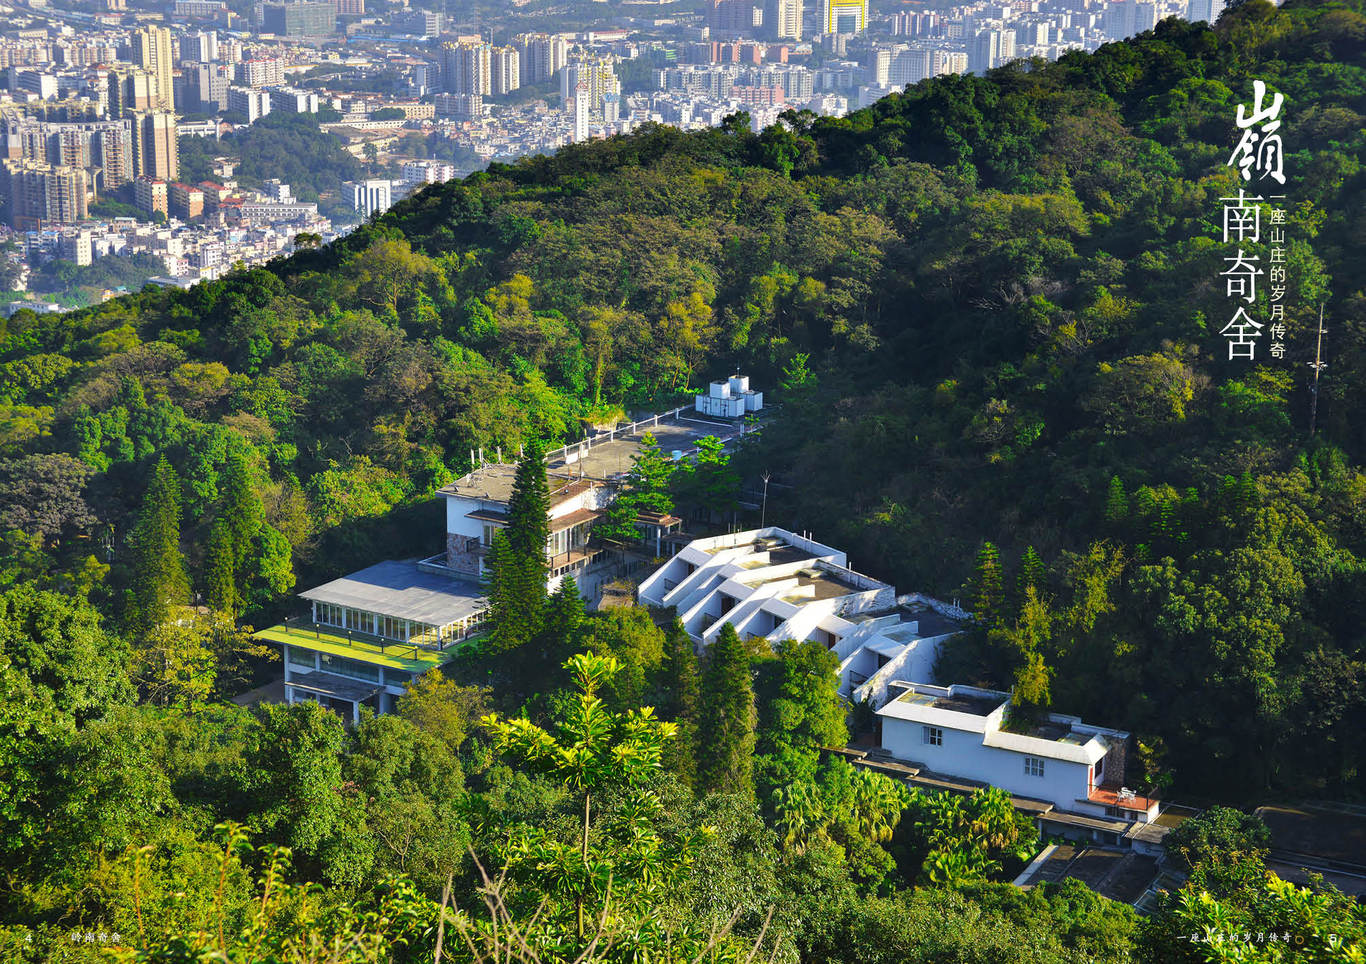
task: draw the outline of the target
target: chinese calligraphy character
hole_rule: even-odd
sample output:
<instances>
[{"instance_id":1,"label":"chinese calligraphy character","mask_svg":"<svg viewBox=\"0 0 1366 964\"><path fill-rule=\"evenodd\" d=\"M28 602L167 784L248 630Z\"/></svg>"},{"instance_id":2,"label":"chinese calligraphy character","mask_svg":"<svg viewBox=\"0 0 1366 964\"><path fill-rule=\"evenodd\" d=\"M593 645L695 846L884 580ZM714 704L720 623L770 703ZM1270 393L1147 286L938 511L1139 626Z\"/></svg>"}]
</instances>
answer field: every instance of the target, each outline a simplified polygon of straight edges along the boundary
<instances>
[{"instance_id":1,"label":"chinese calligraphy character","mask_svg":"<svg viewBox=\"0 0 1366 964\"><path fill-rule=\"evenodd\" d=\"M1260 260L1258 256L1247 256L1240 247L1236 257L1223 259L1227 262L1232 262L1231 268L1221 273L1226 279L1226 297L1241 297L1250 304L1256 300L1256 276L1264 273L1253 263Z\"/></svg>"},{"instance_id":2,"label":"chinese calligraphy character","mask_svg":"<svg viewBox=\"0 0 1366 964\"><path fill-rule=\"evenodd\" d=\"M1228 167L1237 164L1244 180L1251 180L1251 172L1255 162L1260 178L1270 177L1284 185L1283 160L1283 146L1278 131L1281 122L1279 116L1284 100L1283 94L1275 93L1269 106L1264 105L1267 89L1264 81L1254 81L1254 110L1249 114L1245 105L1239 104L1235 122L1243 132L1242 138L1227 162Z\"/></svg>"},{"instance_id":3,"label":"chinese calligraphy character","mask_svg":"<svg viewBox=\"0 0 1366 964\"><path fill-rule=\"evenodd\" d=\"M1242 241L1246 240L1254 244L1260 242L1260 206L1256 203L1265 199L1259 196L1248 197L1241 188L1238 197L1222 197L1220 201L1236 203L1225 203L1223 209L1223 241L1227 243L1232 240Z\"/></svg>"},{"instance_id":4,"label":"chinese calligraphy character","mask_svg":"<svg viewBox=\"0 0 1366 964\"><path fill-rule=\"evenodd\" d=\"M1251 360L1255 359L1256 338L1260 338L1263 325L1252 320L1246 313L1244 308L1239 305L1233 317L1220 333L1228 336L1229 360L1244 358Z\"/></svg>"}]
</instances>

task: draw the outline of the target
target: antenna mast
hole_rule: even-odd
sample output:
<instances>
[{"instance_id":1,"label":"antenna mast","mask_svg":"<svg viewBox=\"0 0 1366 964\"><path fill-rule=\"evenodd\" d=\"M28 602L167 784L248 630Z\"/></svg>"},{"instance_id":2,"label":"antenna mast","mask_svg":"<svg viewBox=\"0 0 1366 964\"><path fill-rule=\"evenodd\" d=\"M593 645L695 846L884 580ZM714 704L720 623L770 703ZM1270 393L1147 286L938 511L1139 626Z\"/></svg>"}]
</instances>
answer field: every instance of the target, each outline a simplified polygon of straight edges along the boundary
<instances>
[{"instance_id":1,"label":"antenna mast","mask_svg":"<svg viewBox=\"0 0 1366 964\"><path fill-rule=\"evenodd\" d=\"M1322 338L1325 331L1323 324L1324 305L1321 303L1316 345L1316 352L1315 361L1309 365L1315 374L1311 388L1311 416L1309 433L1312 438L1316 430L1317 406L1319 393L1319 382L1321 371L1328 366L1322 360Z\"/></svg>"}]
</instances>

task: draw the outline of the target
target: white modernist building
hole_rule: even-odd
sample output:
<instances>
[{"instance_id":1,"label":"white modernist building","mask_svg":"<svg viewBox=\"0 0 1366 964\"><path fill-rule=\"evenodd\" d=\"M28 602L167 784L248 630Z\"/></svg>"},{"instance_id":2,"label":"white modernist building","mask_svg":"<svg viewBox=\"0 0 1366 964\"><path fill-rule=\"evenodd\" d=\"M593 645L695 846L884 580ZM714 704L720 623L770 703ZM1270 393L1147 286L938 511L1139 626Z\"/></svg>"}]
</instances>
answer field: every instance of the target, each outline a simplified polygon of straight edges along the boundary
<instances>
[{"instance_id":1,"label":"white modernist building","mask_svg":"<svg viewBox=\"0 0 1366 964\"><path fill-rule=\"evenodd\" d=\"M703 414L727 418L739 418L746 414L763 410L763 394L750 389L748 376L737 375L725 380L710 383L708 390L697 395L694 403L696 411Z\"/></svg>"},{"instance_id":2,"label":"white modernist building","mask_svg":"<svg viewBox=\"0 0 1366 964\"><path fill-rule=\"evenodd\" d=\"M896 681L890 685L897 694L878 710L882 733L882 749L894 758L933 773L1000 787L1015 796L1049 803L1059 810L1097 818L1111 818L1148 823L1158 817L1159 801L1135 794L1123 786L1129 733L1085 724L1077 717L1051 713L1041 720L1019 727L1008 722L1009 694L959 685L945 687Z\"/></svg>"},{"instance_id":3,"label":"white modernist building","mask_svg":"<svg viewBox=\"0 0 1366 964\"><path fill-rule=\"evenodd\" d=\"M439 491L446 504L446 553L427 561L427 565L443 565L452 575L477 580L486 574L486 557L497 531L506 526L517 466L499 463L483 466ZM574 476L548 475L550 494L549 526L550 536L546 549L549 576L548 588L552 593L568 574L574 576L583 594L591 598L598 588L594 564L601 560L605 551L590 545L592 529L616 492L601 481Z\"/></svg>"},{"instance_id":4,"label":"white modernist building","mask_svg":"<svg viewBox=\"0 0 1366 964\"><path fill-rule=\"evenodd\" d=\"M749 391L747 376L735 376L728 381L740 384L739 411L725 421L709 418L684 407L599 431L592 436L546 453L547 478L550 497L550 537L546 549L550 577L548 587L552 593L568 574L573 576L582 595L593 600L605 580L624 574L616 554L593 540L593 529L617 495L647 435L676 460L692 457L703 437L715 437L729 450L747 430L737 416L762 408L762 395ZM471 451L471 461L478 468L438 491L446 503L446 551L421 562L424 569L466 579L478 579L485 574L485 560L495 532L505 526L517 465L496 451L494 461L486 462L484 450ZM680 540L664 543L683 521L673 516L643 515L637 521L645 547L653 547L655 556L663 556Z\"/></svg>"},{"instance_id":5,"label":"white modernist building","mask_svg":"<svg viewBox=\"0 0 1366 964\"><path fill-rule=\"evenodd\" d=\"M445 551L426 559L385 561L299 594L309 612L258 632L255 637L282 647L287 701L316 700L355 722L364 706L381 713L389 711L413 678L451 661L462 646L485 632L489 606L480 585L495 532L506 525L517 466L495 449L495 461L486 463L483 450L473 450L469 459L478 468L439 491L446 505ZM685 406L626 424L616 424L546 454L549 493L548 590L553 591L572 575L585 598L596 599L603 583L672 552L684 540L675 532L682 519L656 513L640 513L635 521L641 544L632 550L594 538L593 527L617 495L647 435L676 459L690 458L702 437L715 437L727 449L749 430L744 423L703 418Z\"/></svg>"},{"instance_id":6,"label":"white modernist building","mask_svg":"<svg viewBox=\"0 0 1366 964\"><path fill-rule=\"evenodd\" d=\"M959 608L919 594L898 596L894 587L849 568L846 553L787 530L771 527L692 541L641 584L638 596L643 603L676 609L685 629L698 647L709 645L727 622L744 638L759 637L775 644L787 639L819 641L839 657L840 692L855 702L869 701L876 708L886 697L889 682L898 678L931 679L939 648L969 616Z\"/></svg>"},{"instance_id":7,"label":"white modernist building","mask_svg":"<svg viewBox=\"0 0 1366 964\"><path fill-rule=\"evenodd\" d=\"M257 638L283 647L285 699L289 704L309 699L330 707L354 723L365 706L377 713L389 712L414 678L449 661L460 643L483 632L488 606L479 584L422 572L413 559L382 562L299 594L309 605L308 617L293 618L255 634Z\"/></svg>"}]
</instances>

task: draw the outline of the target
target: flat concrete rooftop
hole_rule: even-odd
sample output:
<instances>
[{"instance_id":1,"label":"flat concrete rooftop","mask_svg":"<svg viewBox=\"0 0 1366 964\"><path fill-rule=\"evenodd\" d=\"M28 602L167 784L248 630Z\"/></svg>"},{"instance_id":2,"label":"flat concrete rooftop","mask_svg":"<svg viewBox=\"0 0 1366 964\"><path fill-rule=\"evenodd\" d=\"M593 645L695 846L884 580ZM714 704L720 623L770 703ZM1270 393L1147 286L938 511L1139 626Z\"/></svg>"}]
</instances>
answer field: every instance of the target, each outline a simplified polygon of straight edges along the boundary
<instances>
[{"instance_id":1,"label":"flat concrete rooftop","mask_svg":"<svg viewBox=\"0 0 1366 964\"><path fill-rule=\"evenodd\" d=\"M575 484L581 487L616 478L631 470L634 457L642 450L645 433L653 434L662 452L667 456L690 453L701 438L713 436L728 444L741 434L739 423L698 418L688 416L661 417L658 425L646 424L629 433L601 433L591 439L549 451L546 461L552 505L576 493ZM510 499L516 468L513 462L487 463L441 489L438 494L505 503Z\"/></svg>"},{"instance_id":2,"label":"flat concrete rooftop","mask_svg":"<svg viewBox=\"0 0 1366 964\"><path fill-rule=\"evenodd\" d=\"M968 694L956 694L946 697L911 689L899 696L897 701L978 716L987 716L1005 701L1005 697L987 697Z\"/></svg>"},{"instance_id":3,"label":"flat concrete rooftop","mask_svg":"<svg viewBox=\"0 0 1366 964\"><path fill-rule=\"evenodd\" d=\"M757 587L771 583L796 580L797 588L782 598L803 599L828 599L862 591L859 587L831 572L817 568L801 570L797 572L756 579L751 582L746 579L747 584ZM805 593L808 588L812 595Z\"/></svg>"},{"instance_id":4,"label":"flat concrete rooftop","mask_svg":"<svg viewBox=\"0 0 1366 964\"><path fill-rule=\"evenodd\" d=\"M633 457L641 451L645 433L653 434L661 451L668 457L675 451L686 454L695 448L698 440L711 435L727 443L740 435L740 425L725 421L703 419L699 417L661 419L658 425L646 425L629 434L617 434L613 439L599 437L577 446L566 446L567 451L547 460L548 471L569 474L580 474L589 479L607 480L629 472L633 464Z\"/></svg>"},{"instance_id":5,"label":"flat concrete rooftop","mask_svg":"<svg viewBox=\"0 0 1366 964\"><path fill-rule=\"evenodd\" d=\"M507 504L511 499L517 465L506 463L492 463L479 468L439 490L438 495L448 495L502 504ZM563 473L550 473L547 478L551 506L564 501L592 486L593 481L568 476Z\"/></svg>"},{"instance_id":6,"label":"flat concrete rooftop","mask_svg":"<svg viewBox=\"0 0 1366 964\"><path fill-rule=\"evenodd\" d=\"M448 625L476 614L488 606L479 586L419 570L414 560L383 562L298 594L303 598L314 602L327 603L438 627Z\"/></svg>"}]
</instances>

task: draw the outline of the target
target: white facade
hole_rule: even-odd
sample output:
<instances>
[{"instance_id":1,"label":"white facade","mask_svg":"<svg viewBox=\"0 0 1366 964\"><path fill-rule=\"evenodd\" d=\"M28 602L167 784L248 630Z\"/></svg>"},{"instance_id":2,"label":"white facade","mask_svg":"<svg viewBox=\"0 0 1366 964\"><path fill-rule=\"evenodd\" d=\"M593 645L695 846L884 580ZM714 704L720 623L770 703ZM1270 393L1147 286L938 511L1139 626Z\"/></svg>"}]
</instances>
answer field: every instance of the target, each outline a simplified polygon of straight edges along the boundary
<instances>
[{"instance_id":1,"label":"white facade","mask_svg":"<svg viewBox=\"0 0 1366 964\"><path fill-rule=\"evenodd\" d=\"M352 192L353 209L363 217L387 211L392 205L391 181L385 179L370 179L363 181L347 183Z\"/></svg>"},{"instance_id":2,"label":"white facade","mask_svg":"<svg viewBox=\"0 0 1366 964\"><path fill-rule=\"evenodd\" d=\"M946 687L923 684L896 683L902 692L877 710L882 729L882 748L895 758L914 763L936 774L996 786L1016 796L1050 803L1060 810L1091 816L1121 816L1144 823L1156 818L1159 802L1125 792L1121 782L1129 733L1082 724L1078 717L1052 714L1023 733L1003 728L1011 699L1006 693L957 685Z\"/></svg>"},{"instance_id":3,"label":"white facade","mask_svg":"<svg viewBox=\"0 0 1366 964\"><path fill-rule=\"evenodd\" d=\"M763 406L763 393L750 390L748 376L736 375L724 381L711 382L707 392L695 397L695 410L704 414L729 418L738 418L747 413L761 411Z\"/></svg>"},{"instance_id":4,"label":"white facade","mask_svg":"<svg viewBox=\"0 0 1366 964\"><path fill-rule=\"evenodd\" d=\"M959 622L968 615L949 605L918 594L898 596L892 586L850 569L845 553L787 530L771 527L693 541L646 579L639 588L640 602L661 607L674 607L695 645L709 645L727 622L743 637L761 637L775 646L786 639L821 642L839 658L840 693L856 702L882 703L891 679L931 680L940 645L960 629Z\"/></svg>"},{"instance_id":5,"label":"white facade","mask_svg":"<svg viewBox=\"0 0 1366 964\"><path fill-rule=\"evenodd\" d=\"M589 546L593 526L616 493L606 485L592 480L551 475L548 479L551 493L549 517L550 537L546 549L549 572L547 587L553 593L567 575L574 577L583 596L594 598L606 573L602 565L606 554ZM445 566L451 573L468 578L481 578L488 573L485 560L495 534L506 525L508 506L516 465L505 464L486 465L439 492L446 500L446 543Z\"/></svg>"},{"instance_id":6,"label":"white facade","mask_svg":"<svg viewBox=\"0 0 1366 964\"><path fill-rule=\"evenodd\" d=\"M576 100L580 97L579 89L581 84L587 84L588 110L591 120L601 120L603 96L610 94L621 95L621 84L615 73L614 65L610 60L592 59L576 61L566 64L560 72L560 91L563 104L572 98Z\"/></svg>"},{"instance_id":7,"label":"white facade","mask_svg":"<svg viewBox=\"0 0 1366 964\"><path fill-rule=\"evenodd\" d=\"M822 34L856 34L864 32L868 25L868 0L827 0L822 12Z\"/></svg>"},{"instance_id":8,"label":"white facade","mask_svg":"<svg viewBox=\"0 0 1366 964\"><path fill-rule=\"evenodd\" d=\"M588 83L580 82L576 86L573 98L574 134L573 143L581 143L587 140L589 136L590 104L590 93Z\"/></svg>"},{"instance_id":9,"label":"white facade","mask_svg":"<svg viewBox=\"0 0 1366 964\"><path fill-rule=\"evenodd\" d=\"M295 687L296 681L314 672L322 672L343 677L363 683L372 683L379 687L379 693L364 700L352 700L352 724L359 723L359 710L362 705L370 705L378 713L392 712L396 699L402 696L414 678L414 673L368 662L317 652L286 644L283 648L284 678L286 702L291 704L308 699L319 701L318 694Z\"/></svg>"},{"instance_id":10,"label":"white facade","mask_svg":"<svg viewBox=\"0 0 1366 964\"><path fill-rule=\"evenodd\" d=\"M227 109L244 115L250 125L260 118L269 114L271 110L271 95L266 91L262 89L235 87L229 87L227 94Z\"/></svg>"}]
</instances>

